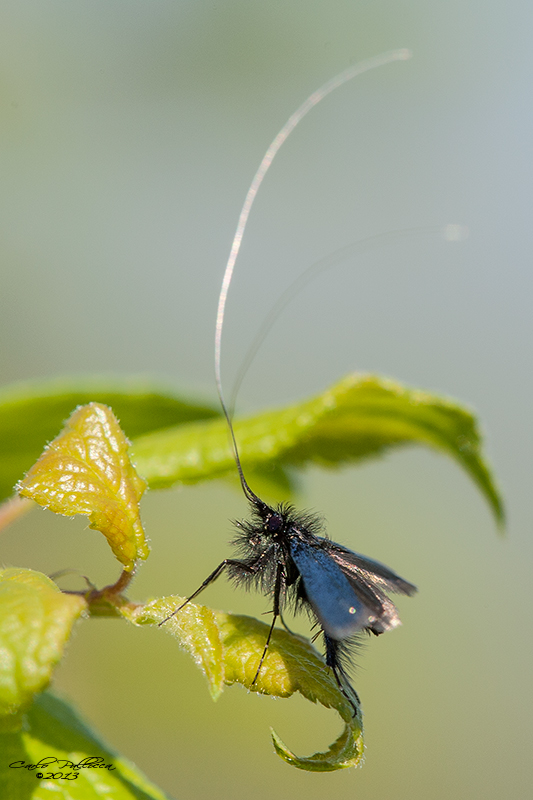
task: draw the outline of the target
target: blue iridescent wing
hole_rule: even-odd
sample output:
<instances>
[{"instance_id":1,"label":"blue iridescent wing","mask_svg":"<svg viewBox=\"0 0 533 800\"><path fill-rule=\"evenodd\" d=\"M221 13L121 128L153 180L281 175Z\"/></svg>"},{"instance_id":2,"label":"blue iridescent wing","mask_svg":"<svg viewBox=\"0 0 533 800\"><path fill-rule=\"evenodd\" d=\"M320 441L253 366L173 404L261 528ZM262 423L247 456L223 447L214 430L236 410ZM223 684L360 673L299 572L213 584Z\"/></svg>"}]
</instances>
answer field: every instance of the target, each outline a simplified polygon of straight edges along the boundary
<instances>
[{"instance_id":1,"label":"blue iridescent wing","mask_svg":"<svg viewBox=\"0 0 533 800\"><path fill-rule=\"evenodd\" d=\"M300 574L307 598L325 633L337 641L345 639L372 626L376 619L375 614L357 593L341 569L324 549L312 546L306 542L295 538L290 541L290 554Z\"/></svg>"}]
</instances>

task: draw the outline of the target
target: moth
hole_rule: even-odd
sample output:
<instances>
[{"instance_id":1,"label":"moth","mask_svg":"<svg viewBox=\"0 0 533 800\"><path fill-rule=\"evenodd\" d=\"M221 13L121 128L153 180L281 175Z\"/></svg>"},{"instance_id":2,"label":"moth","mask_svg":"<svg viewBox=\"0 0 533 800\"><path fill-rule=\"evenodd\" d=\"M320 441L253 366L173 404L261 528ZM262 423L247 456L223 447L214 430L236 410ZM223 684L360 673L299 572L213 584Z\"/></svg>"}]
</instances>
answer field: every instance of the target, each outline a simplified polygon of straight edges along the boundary
<instances>
[{"instance_id":1,"label":"moth","mask_svg":"<svg viewBox=\"0 0 533 800\"><path fill-rule=\"evenodd\" d=\"M221 375L221 344L226 302L236 260L252 204L263 179L275 155L292 130L311 108L337 87L359 74L380 65L410 57L403 49L354 65L313 93L288 120L267 151L253 180L243 205L220 291L215 331L215 373L218 396L227 423L235 461L243 491L250 505L250 518L236 523L236 533L233 543L236 556L222 561L185 602L160 624L165 623L225 572L236 585L258 590L272 600L272 621L252 685L258 680L278 617L284 623L283 614L286 607L307 612L323 640L326 664L331 670L340 689L351 704L356 716L359 712L359 702L348 675L352 649L363 632L379 635L400 625L399 613L388 595L393 593L411 596L417 591L416 587L382 564L332 541L325 534L321 520L316 514L296 511L293 506L285 504L272 506L262 500L250 487L244 475L232 421L223 395Z\"/></svg>"}]
</instances>

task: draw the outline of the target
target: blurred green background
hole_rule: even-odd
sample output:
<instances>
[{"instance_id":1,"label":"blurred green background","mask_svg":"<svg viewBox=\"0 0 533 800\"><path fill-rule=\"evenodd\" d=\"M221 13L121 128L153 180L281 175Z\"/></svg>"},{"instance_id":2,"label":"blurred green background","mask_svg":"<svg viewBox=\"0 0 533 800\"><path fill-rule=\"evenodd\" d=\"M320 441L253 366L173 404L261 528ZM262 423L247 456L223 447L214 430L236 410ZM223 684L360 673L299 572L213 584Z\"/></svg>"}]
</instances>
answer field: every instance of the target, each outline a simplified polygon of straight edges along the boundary
<instances>
[{"instance_id":1,"label":"blurred green background","mask_svg":"<svg viewBox=\"0 0 533 800\"><path fill-rule=\"evenodd\" d=\"M282 151L255 205L230 299L223 356L227 391L260 320L286 286L311 263L363 237L394 230L454 223L469 226L470 238L453 244L431 232L380 245L320 276L290 307L269 335L240 392L239 409L244 412L305 397L353 369L379 372L413 385L457 397L477 410L487 435L487 449L506 496L510 523L503 539L475 487L446 459L414 448L339 474L312 470L304 477L298 503L324 513L332 538L393 567L421 588L418 597L400 601L403 628L370 642L360 657L355 683L365 710L367 753L364 769L316 776L291 769L272 753L269 724L301 755L327 746L341 729L336 716L296 698L274 702L233 687L214 706L199 671L162 631L136 630L110 620L79 623L55 682L103 736L176 798L341 798L413 800L528 798L533 795L531 771L532 533L531 325L533 9L526 1L315 2L80 0L4 0L0 13L1 219L0 365L2 382L84 373L143 374L215 402L211 343L220 280L244 194L267 145L290 114L314 88L359 59L402 46L414 50L413 60L381 68L345 86L312 112ZM224 485L149 493L142 509L153 551L130 592L134 598L190 592L229 551L230 519L245 513L243 498ZM71 521L37 511L2 535L2 563L49 571L77 567L99 584L116 579L117 569L104 541L81 518ZM236 592L221 580L203 598L211 605L252 615L267 610L265 599Z\"/></svg>"}]
</instances>

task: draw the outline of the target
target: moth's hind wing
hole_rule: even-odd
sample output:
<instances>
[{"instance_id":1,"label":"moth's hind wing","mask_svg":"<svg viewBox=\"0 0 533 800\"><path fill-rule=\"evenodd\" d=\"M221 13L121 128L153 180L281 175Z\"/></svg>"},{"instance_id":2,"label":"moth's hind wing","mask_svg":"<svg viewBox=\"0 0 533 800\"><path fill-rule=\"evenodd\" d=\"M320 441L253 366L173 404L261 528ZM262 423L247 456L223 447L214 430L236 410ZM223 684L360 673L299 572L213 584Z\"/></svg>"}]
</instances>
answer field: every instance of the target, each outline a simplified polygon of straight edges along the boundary
<instances>
[{"instance_id":1,"label":"moth's hind wing","mask_svg":"<svg viewBox=\"0 0 533 800\"><path fill-rule=\"evenodd\" d=\"M381 588L385 591L409 596L413 596L418 590L416 586L407 581L385 565L327 540L327 551L340 567L346 576L356 579L361 576L366 578L372 584Z\"/></svg>"},{"instance_id":2,"label":"moth's hind wing","mask_svg":"<svg viewBox=\"0 0 533 800\"><path fill-rule=\"evenodd\" d=\"M358 597L373 613L373 618L367 626L367 630L377 635L399 626L401 622L397 608L389 598L387 592L403 594L409 596L414 594L417 590L415 586L406 581L383 564L356 553L328 540L325 544L325 549L344 574Z\"/></svg>"}]
</instances>

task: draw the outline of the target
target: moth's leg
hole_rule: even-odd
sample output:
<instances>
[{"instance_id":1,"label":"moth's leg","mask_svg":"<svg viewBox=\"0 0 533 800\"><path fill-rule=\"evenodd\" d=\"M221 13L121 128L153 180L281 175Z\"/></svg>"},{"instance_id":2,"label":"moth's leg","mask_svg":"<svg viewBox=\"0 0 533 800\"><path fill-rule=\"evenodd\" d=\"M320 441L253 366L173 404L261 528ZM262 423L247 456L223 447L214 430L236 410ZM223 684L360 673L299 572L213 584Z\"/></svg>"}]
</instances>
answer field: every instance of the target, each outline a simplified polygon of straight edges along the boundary
<instances>
[{"instance_id":1,"label":"moth's leg","mask_svg":"<svg viewBox=\"0 0 533 800\"><path fill-rule=\"evenodd\" d=\"M360 699L357 693L350 683L342 666L339 660L338 649L338 642L330 637L324 631L324 638L326 653L326 665L331 668L338 686L341 692L352 707L354 712L353 717L359 716Z\"/></svg>"},{"instance_id":2,"label":"moth's leg","mask_svg":"<svg viewBox=\"0 0 533 800\"><path fill-rule=\"evenodd\" d=\"M257 680L267 653L269 645L277 618L280 616L280 596L282 591L284 572L283 565L278 563L273 600L273 618L264 648L257 670L251 685L252 688Z\"/></svg>"},{"instance_id":3,"label":"moth's leg","mask_svg":"<svg viewBox=\"0 0 533 800\"><path fill-rule=\"evenodd\" d=\"M292 635L296 635L289 627L286 623L284 618L282 609L285 605L287 590L287 583L285 579L283 579L282 584L279 601L279 614L280 620L282 624L286 631ZM285 578L285 574L283 577Z\"/></svg>"},{"instance_id":4,"label":"moth's leg","mask_svg":"<svg viewBox=\"0 0 533 800\"><path fill-rule=\"evenodd\" d=\"M202 592L205 588L217 579L227 566L237 566L244 571L253 574L257 571L257 566L249 566L240 561L231 559L225 559L203 582L197 590L190 596L174 611L161 622L157 625L160 626L166 622L180 611L186 605Z\"/></svg>"},{"instance_id":5,"label":"moth's leg","mask_svg":"<svg viewBox=\"0 0 533 800\"><path fill-rule=\"evenodd\" d=\"M282 624L286 631L292 635L296 635L288 626L284 620L282 612L280 610L280 620Z\"/></svg>"}]
</instances>

